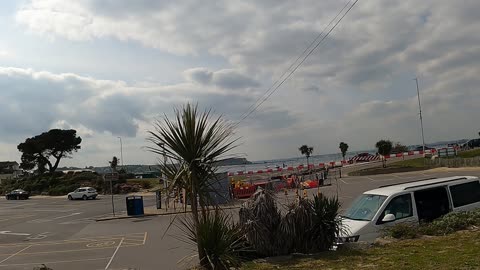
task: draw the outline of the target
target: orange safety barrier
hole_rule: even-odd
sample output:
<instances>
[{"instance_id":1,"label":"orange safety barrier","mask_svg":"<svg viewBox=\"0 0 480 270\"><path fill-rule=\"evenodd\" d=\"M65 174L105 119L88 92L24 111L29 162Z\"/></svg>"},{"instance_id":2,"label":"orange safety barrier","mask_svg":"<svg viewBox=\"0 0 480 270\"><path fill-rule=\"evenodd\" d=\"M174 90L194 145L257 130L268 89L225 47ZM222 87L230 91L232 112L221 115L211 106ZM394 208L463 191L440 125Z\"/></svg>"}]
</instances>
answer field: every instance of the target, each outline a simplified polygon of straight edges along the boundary
<instances>
[{"instance_id":1,"label":"orange safety barrier","mask_svg":"<svg viewBox=\"0 0 480 270\"><path fill-rule=\"evenodd\" d=\"M248 198L252 195L254 194L256 187L254 186L247 187L249 186L245 187L234 188L233 192L235 197L238 198Z\"/></svg>"}]
</instances>

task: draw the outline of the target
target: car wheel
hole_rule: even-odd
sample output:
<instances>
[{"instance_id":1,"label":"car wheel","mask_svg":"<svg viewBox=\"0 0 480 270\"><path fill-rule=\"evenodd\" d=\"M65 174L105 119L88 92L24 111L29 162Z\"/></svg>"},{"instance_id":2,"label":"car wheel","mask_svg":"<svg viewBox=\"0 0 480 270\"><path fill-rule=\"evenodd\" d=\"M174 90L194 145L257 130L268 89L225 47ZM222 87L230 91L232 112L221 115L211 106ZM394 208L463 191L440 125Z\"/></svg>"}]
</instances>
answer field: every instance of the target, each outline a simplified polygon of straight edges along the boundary
<instances>
[{"instance_id":1,"label":"car wheel","mask_svg":"<svg viewBox=\"0 0 480 270\"><path fill-rule=\"evenodd\" d=\"M89 198L85 195L83 195L82 198L83 200L87 200Z\"/></svg>"},{"instance_id":2,"label":"car wheel","mask_svg":"<svg viewBox=\"0 0 480 270\"><path fill-rule=\"evenodd\" d=\"M72 196L70 195L68 195L68 200L73 200Z\"/></svg>"}]
</instances>

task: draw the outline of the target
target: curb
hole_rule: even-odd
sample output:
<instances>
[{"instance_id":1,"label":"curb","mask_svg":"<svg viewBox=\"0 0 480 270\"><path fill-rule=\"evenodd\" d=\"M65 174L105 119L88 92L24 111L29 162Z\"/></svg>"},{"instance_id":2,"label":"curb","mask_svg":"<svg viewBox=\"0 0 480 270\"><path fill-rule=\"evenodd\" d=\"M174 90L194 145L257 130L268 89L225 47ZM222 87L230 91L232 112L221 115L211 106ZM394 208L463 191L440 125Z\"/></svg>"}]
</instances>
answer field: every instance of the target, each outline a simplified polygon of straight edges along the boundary
<instances>
[{"instance_id":1,"label":"curb","mask_svg":"<svg viewBox=\"0 0 480 270\"><path fill-rule=\"evenodd\" d=\"M113 217L101 218L94 220L97 222L107 221L114 220L126 219L137 218L151 217L158 216L165 216L183 214L190 213L192 212L190 209L189 211L179 212L175 212L155 213L150 213L142 215L132 216L121 216ZM232 206L234 207L229 207L221 208L222 210L237 209L238 209L242 206Z\"/></svg>"}]
</instances>

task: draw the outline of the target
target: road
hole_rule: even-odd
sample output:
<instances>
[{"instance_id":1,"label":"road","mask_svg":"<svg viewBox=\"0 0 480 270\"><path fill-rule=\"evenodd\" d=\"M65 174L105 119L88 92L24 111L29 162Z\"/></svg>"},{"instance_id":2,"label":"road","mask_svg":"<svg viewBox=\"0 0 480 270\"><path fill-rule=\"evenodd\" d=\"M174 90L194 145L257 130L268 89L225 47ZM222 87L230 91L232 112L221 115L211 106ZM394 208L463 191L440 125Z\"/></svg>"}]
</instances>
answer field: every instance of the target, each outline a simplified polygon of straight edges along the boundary
<instances>
[{"instance_id":1,"label":"road","mask_svg":"<svg viewBox=\"0 0 480 270\"><path fill-rule=\"evenodd\" d=\"M99 200L79 201L69 201L64 198L32 198L26 201L8 201L0 198L0 269L16 270L20 269L31 270L35 266L44 263L55 270L62 269L76 270L93 269L183 269L195 263L195 257L191 258L194 253L193 247L179 239L182 234L177 225L169 226L174 218L180 218L184 215L172 216L163 216L115 220L96 222L97 218L111 215L111 198L101 196ZM356 196L365 191L382 185L417 180L427 178L460 175L469 175L480 176L480 170L466 172L436 171L391 174L374 176L331 178L332 185L320 188L321 192L329 196L338 195L344 206L348 205ZM117 213L125 212L125 196L114 196ZM286 196L279 193L278 202L288 202L295 194L291 192ZM154 196L145 196L144 201L145 206L154 206ZM308 197L315 194L317 189L307 190Z\"/></svg>"}]
</instances>

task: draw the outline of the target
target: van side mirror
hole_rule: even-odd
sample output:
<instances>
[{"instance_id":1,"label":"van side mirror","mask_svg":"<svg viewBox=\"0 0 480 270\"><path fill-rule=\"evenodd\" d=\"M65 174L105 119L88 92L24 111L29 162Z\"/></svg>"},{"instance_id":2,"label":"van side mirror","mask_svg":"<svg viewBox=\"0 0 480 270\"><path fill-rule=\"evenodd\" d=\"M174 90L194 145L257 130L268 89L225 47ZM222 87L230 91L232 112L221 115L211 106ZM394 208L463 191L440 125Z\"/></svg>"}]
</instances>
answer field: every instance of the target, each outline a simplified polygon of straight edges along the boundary
<instances>
[{"instance_id":1,"label":"van side mirror","mask_svg":"<svg viewBox=\"0 0 480 270\"><path fill-rule=\"evenodd\" d=\"M395 218L396 220L395 215L391 214L387 214L387 216L386 214L382 220L382 222L390 222L395 220Z\"/></svg>"}]
</instances>

